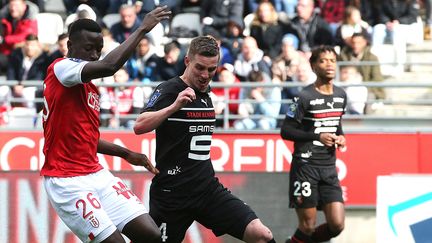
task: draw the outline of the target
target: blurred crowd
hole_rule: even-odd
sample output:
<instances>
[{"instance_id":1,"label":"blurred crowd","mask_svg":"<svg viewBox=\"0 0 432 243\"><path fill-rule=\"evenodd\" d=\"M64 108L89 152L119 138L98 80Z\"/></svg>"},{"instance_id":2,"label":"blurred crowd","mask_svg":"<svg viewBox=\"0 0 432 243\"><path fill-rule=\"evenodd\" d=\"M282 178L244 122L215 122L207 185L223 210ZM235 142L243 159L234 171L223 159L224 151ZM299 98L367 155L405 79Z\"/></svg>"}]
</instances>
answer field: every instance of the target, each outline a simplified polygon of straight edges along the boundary
<instances>
[{"instance_id":1,"label":"blurred crowd","mask_svg":"<svg viewBox=\"0 0 432 243\"><path fill-rule=\"evenodd\" d=\"M288 101L297 96L302 86L315 81L315 75L311 69L308 59L312 48L321 45L333 45L339 54L340 62L350 63L340 67L338 80L342 83L357 85L346 88L349 101L348 114L362 114L367 112L367 100L385 100L385 91L381 88L367 88L358 84L365 81L370 82L383 80L378 57L374 51L385 45L393 45L395 60L403 72L403 65L406 61L406 47L429 38L432 24L431 0L260 0L126 0L63 0L65 13L46 13L45 1L3 0L0 4L0 74L7 80L20 81L16 86L0 86L0 125L8 125L10 114L15 110L38 114L43 107L43 102L33 102L42 99L42 86L25 85L26 81L42 81L51 62L67 54L67 27L77 18L89 18L98 22L103 28L104 44L101 58L126 39L140 24L144 16L158 5L167 5L174 14L169 21L160 23L140 42L133 57L113 76L93 81L105 84L116 84L115 87L100 86L101 98L101 126L115 128L121 127L129 128L133 125L134 115L139 113L148 100L153 87L142 85L120 85L127 83L145 84L167 80L183 72L184 68L183 58L190 38L200 35L210 35L217 39L221 48L220 64L214 82L232 85L230 89L213 88L211 93L217 115L230 114L229 126L238 129L274 129L280 126L278 116L287 112ZM242 82L275 84L294 83L300 87L272 86L258 85L240 88L234 84ZM56 25L55 20L60 22L60 28L54 31L55 41L48 41L48 31ZM218 118L217 125L222 126L224 121ZM372 64L363 65L366 61Z\"/></svg>"}]
</instances>

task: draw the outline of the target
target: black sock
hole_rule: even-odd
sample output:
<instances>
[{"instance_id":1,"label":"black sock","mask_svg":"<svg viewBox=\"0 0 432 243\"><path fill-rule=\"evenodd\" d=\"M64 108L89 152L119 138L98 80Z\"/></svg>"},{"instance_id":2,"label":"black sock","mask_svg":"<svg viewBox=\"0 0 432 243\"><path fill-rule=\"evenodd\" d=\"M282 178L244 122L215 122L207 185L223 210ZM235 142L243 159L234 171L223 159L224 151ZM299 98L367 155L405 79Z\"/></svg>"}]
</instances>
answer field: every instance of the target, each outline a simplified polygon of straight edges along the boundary
<instances>
[{"instance_id":1,"label":"black sock","mask_svg":"<svg viewBox=\"0 0 432 243\"><path fill-rule=\"evenodd\" d=\"M296 243L311 243L313 242L310 236L304 233L298 229L297 229L295 233L292 237L291 240Z\"/></svg>"},{"instance_id":2,"label":"black sock","mask_svg":"<svg viewBox=\"0 0 432 243\"><path fill-rule=\"evenodd\" d=\"M328 241L332 238L338 235L339 234L334 234L329 228L327 223L325 223L317 227L311 237L315 242L323 242Z\"/></svg>"}]
</instances>

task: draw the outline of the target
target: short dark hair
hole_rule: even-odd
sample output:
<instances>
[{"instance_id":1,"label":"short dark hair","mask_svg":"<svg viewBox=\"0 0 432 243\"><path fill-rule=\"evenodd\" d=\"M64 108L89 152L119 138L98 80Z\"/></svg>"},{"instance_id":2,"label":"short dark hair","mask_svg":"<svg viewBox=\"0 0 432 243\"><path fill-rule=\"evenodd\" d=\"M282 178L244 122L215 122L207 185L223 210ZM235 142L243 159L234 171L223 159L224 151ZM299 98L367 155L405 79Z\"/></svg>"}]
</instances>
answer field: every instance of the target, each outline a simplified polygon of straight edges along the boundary
<instances>
[{"instance_id":1,"label":"short dark hair","mask_svg":"<svg viewBox=\"0 0 432 243\"><path fill-rule=\"evenodd\" d=\"M316 62L317 62L321 53L330 52L335 53L333 54L337 57L338 56L334 48L334 47L327 45L322 45L313 49L312 52L311 56L309 60L309 61L311 65Z\"/></svg>"},{"instance_id":2,"label":"short dark hair","mask_svg":"<svg viewBox=\"0 0 432 243\"><path fill-rule=\"evenodd\" d=\"M92 32L101 33L101 27L94 21L90 19L79 19L70 24L68 32L69 34L69 38L72 39L83 30L86 30Z\"/></svg>"},{"instance_id":3,"label":"short dark hair","mask_svg":"<svg viewBox=\"0 0 432 243\"><path fill-rule=\"evenodd\" d=\"M26 41L31 41L38 40L38 36L34 34L28 34L25 38Z\"/></svg>"},{"instance_id":4,"label":"short dark hair","mask_svg":"<svg viewBox=\"0 0 432 243\"><path fill-rule=\"evenodd\" d=\"M190 44L188 52L188 57L190 58L196 55L197 54L208 57L212 57L220 55L219 54L219 47L217 42L214 37L208 36L200 36L193 39Z\"/></svg>"},{"instance_id":5,"label":"short dark hair","mask_svg":"<svg viewBox=\"0 0 432 243\"><path fill-rule=\"evenodd\" d=\"M60 41L67 38L68 36L68 34L64 33L63 33L58 36L58 40L56 41Z\"/></svg>"}]
</instances>

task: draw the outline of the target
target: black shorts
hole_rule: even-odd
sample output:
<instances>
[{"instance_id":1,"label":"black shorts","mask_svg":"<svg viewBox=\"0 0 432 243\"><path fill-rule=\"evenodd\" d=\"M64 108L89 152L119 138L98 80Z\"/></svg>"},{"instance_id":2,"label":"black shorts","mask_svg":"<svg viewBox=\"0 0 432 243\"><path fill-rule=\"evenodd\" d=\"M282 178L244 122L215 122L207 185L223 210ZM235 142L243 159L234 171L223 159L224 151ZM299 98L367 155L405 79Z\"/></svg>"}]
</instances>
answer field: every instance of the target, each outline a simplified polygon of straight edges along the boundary
<instances>
[{"instance_id":1,"label":"black shorts","mask_svg":"<svg viewBox=\"0 0 432 243\"><path fill-rule=\"evenodd\" d=\"M253 220L257 218L255 212L246 204L243 201L236 197L220 183L218 183L202 194L195 197L190 197L183 203L178 204L178 202L172 203L183 206L171 207L169 201L174 199L169 197L161 197L161 192L155 192L150 195L150 214L160 229L162 234L162 242L179 243L184 239L186 231L195 220L207 228L212 230L216 236L220 236L224 234L228 234L239 239L242 239L247 225Z\"/></svg>"},{"instance_id":2,"label":"black shorts","mask_svg":"<svg viewBox=\"0 0 432 243\"><path fill-rule=\"evenodd\" d=\"M334 202L343 202L342 190L340 184L337 173L336 166L314 166L300 161L294 158L291 166L290 175L289 199L291 208L309 208L316 207L320 209L322 205Z\"/></svg>"}]
</instances>

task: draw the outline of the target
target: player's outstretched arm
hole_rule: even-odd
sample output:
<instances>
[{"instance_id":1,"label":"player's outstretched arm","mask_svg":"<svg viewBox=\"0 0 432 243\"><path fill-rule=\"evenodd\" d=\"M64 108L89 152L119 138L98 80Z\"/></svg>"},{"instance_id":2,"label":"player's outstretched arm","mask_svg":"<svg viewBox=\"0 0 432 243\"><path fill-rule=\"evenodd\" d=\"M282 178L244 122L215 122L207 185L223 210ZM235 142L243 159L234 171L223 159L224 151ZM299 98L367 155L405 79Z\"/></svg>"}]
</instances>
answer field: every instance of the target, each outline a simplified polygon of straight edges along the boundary
<instances>
[{"instance_id":1,"label":"player's outstretched arm","mask_svg":"<svg viewBox=\"0 0 432 243\"><path fill-rule=\"evenodd\" d=\"M119 46L112 51L102 60L90 62L85 65L82 71L81 76L81 80L90 80L94 79L113 75L118 69L120 69L132 54L138 44L144 36L147 33L155 27L161 20L168 19L172 13L168 9L166 5L162 7L158 7L146 15L140 27L134 32Z\"/></svg>"},{"instance_id":2,"label":"player's outstretched arm","mask_svg":"<svg viewBox=\"0 0 432 243\"><path fill-rule=\"evenodd\" d=\"M140 114L136 120L134 127L134 131L137 135L146 133L151 131L157 128L163 121L167 119L170 115L179 110L187 104L191 102L196 99L195 91L189 87L179 93L174 103L162 109L155 111L147 111Z\"/></svg>"},{"instance_id":3,"label":"player's outstretched arm","mask_svg":"<svg viewBox=\"0 0 432 243\"><path fill-rule=\"evenodd\" d=\"M117 145L106 141L101 139L99 139L97 150L98 153L106 154L108 155L121 157L122 158L129 162L130 164L138 166L143 166L149 171L154 174L158 174L159 172L151 163L147 156L146 155L134 152L126 148Z\"/></svg>"}]
</instances>

